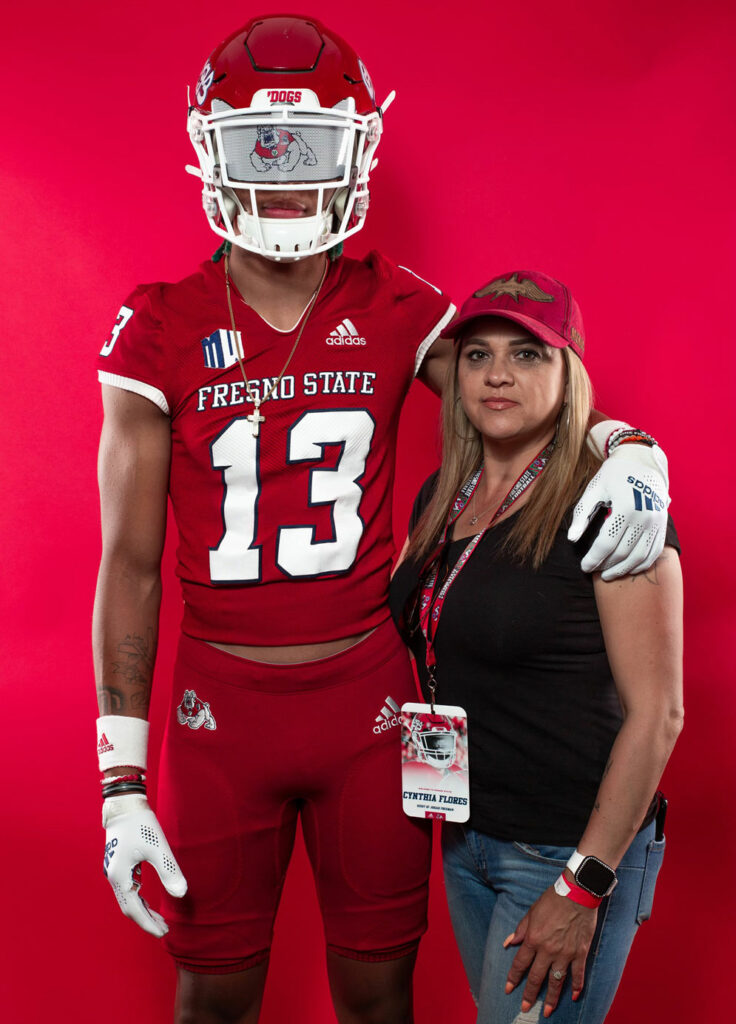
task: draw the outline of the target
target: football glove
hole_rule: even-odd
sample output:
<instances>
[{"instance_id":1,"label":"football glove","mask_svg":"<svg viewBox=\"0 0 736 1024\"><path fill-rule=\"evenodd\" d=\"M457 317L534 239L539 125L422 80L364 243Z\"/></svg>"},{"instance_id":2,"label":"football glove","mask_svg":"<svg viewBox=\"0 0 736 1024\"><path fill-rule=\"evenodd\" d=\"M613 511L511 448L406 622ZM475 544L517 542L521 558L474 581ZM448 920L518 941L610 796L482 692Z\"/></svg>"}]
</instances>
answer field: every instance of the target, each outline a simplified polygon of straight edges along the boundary
<instances>
[{"instance_id":1,"label":"football glove","mask_svg":"<svg viewBox=\"0 0 736 1024\"><path fill-rule=\"evenodd\" d=\"M103 826L107 832L104 861L104 872L112 887L122 912L134 921L145 931L159 938L167 933L168 928L162 916L150 908L140 893L140 866L144 861L152 864L167 892L180 898L187 892L187 882L176 861L160 826L144 794L126 794L106 799L103 804Z\"/></svg>"},{"instance_id":2,"label":"football glove","mask_svg":"<svg viewBox=\"0 0 736 1024\"><path fill-rule=\"evenodd\" d=\"M598 473L594 476L574 510L572 521L567 538L574 542L580 539L596 512L602 507L607 507L609 512L596 538L580 564L585 572L602 571L602 578L608 581L627 574L644 572L652 566L664 548L668 518L667 511L669 503L667 457L659 446L650 447L642 444L620 444L603 463Z\"/></svg>"}]
</instances>

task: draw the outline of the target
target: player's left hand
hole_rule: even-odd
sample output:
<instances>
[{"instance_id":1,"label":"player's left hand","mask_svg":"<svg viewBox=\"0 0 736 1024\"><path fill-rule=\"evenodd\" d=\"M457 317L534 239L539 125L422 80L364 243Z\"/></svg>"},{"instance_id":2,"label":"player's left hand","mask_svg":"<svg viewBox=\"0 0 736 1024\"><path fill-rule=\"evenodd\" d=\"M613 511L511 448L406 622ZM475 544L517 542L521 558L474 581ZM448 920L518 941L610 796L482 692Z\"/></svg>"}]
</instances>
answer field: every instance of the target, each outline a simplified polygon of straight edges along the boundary
<instances>
[{"instance_id":1,"label":"player's left hand","mask_svg":"<svg viewBox=\"0 0 736 1024\"><path fill-rule=\"evenodd\" d=\"M577 999L584 985L585 963L596 927L597 910L582 906L558 895L551 886L538 899L504 942L504 947L520 945L507 976L505 991L509 995L527 975L521 1006L522 1013L527 1013L535 1003L541 989L546 985L544 1017L549 1017L557 1006L562 988L569 972L573 999Z\"/></svg>"},{"instance_id":2,"label":"player's left hand","mask_svg":"<svg viewBox=\"0 0 736 1024\"><path fill-rule=\"evenodd\" d=\"M659 446L650 447L639 444L621 444L616 448L591 481L575 508L567 539L573 542L579 540L600 507L608 507L609 513L595 540L580 564L584 572L602 571L603 580L608 581L627 574L644 572L654 564L664 547L667 524L667 508L669 504L667 462L665 454Z\"/></svg>"}]
</instances>

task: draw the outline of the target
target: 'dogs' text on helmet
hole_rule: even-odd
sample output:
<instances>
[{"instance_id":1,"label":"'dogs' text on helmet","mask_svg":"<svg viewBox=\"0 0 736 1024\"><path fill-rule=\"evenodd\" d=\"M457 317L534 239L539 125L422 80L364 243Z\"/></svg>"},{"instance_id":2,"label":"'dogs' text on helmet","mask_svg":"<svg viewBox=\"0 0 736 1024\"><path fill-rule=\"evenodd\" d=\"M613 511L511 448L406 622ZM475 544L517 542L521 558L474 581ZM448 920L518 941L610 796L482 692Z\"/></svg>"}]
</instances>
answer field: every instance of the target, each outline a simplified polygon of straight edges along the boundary
<instances>
[{"instance_id":1,"label":"'dogs' text on helmet","mask_svg":"<svg viewBox=\"0 0 736 1024\"><path fill-rule=\"evenodd\" d=\"M316 20L289 16L269 16L252 20L219 45L206 62L190 98L188 129L200 166L186 169L203 180L203 208L213 231L233 244L275 260L296 260L329 249L362 228L369 201L368 182L382 130L382 114L394 97L392 92L381 109L376 104L372 83L365 66L350 46ZM258 205L256 192L292 193L309 190L318 192L315 216L268 217Z\"/></svg>"}]
</instances>

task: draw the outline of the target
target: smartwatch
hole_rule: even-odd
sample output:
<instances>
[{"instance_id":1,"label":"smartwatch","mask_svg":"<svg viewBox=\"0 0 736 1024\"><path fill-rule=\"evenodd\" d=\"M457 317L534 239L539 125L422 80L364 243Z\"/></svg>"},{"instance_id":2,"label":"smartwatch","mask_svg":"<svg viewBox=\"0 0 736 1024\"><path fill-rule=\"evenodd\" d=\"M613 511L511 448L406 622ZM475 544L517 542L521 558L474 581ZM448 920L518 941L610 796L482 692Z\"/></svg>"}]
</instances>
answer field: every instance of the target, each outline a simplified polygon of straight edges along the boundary
<instances>
[{"instance_id":1,"label":"smartwatch","mask_svg":"<svg viewBox=\"0 0 736 1024\"><path fill-rule=\"evenodd\" d=\"M618 880L615 871L602 861L593 856L584 856L575 850L566 865L573 875L577 885L598 899L602 899L610 894L616 886Z\"/></svg>"}]
</instances>

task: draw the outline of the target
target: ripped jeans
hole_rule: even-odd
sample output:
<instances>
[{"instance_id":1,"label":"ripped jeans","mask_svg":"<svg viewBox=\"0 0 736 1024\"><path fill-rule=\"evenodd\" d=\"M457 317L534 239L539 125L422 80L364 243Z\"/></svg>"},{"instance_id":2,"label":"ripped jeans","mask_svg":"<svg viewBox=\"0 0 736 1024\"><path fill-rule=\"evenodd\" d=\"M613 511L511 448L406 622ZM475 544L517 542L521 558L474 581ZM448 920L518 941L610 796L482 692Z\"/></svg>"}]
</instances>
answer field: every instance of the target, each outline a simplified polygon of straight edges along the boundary
<instances>
[{"instance_id":1,"label":"ripped jeans","mask_svg":"<svg viewBox=\"0 0 736 1024\"><path fill-rule=\"evenodd\" d=\"M544 987L533 1007L526 1013L520 1012L525 979L509 995L504 992L507 973L519 946L503 949L503 940L513 931L532 904L558 877L574 848L544 846L498 840L458 824L444 824L442 831L443 860L446 892L454 931L474 1000L478 1006L477 1024L535 1024L543 1021ZM571 1000L570 975L565 980L558 1005L550 1019L553 1024L602 1024L612 1003L638 926L650 916L656 879L661 865L665 844L654 839L654 822L637 835L617 869L619 882L613 893L599 906L597 926L586 964L584 988L577 1002Z\"/></svg>"}]
</instances>

